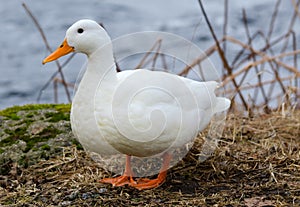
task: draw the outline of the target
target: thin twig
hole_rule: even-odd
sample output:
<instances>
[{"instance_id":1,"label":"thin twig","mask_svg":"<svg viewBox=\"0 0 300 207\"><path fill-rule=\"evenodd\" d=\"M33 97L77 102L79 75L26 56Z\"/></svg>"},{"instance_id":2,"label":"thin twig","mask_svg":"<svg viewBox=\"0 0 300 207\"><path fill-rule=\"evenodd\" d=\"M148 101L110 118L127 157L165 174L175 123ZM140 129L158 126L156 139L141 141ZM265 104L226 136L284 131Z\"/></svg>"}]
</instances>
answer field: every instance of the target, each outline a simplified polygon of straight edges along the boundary
<instances>
[{"instance_id":1,"label":"thin twig","mask_svg":"<svg viewBox=\"0 0 300 207\"><path fill-rule=\"evenodd\" d=\"M115 63L117 72L121 72L121 69L117 61L116 60L115 56L114 54ZM106 29L105 25L101 22L97 23L102 27L108 32Z\"/></svg>"},{"instance_id":2,"label":"thin twig","mask_svg":"<svg viewBox=\"0 0 300 207\"><path fill-rule=\"evenodd\" d=\"M298 6L299 6L299 0L296 4L296 0L292 0L292 3L296 14L300 17L300 14Z\"/></svg>"},{"instance_id":3,"label":"thin twig","mask_svg":"<svg viewBox=\"0 0 300 207\"><path fill-rule=\"evenodd\" d=\"M43 85L39 91L36 101L39 103L41 98L43 94L43 92L50 84L51 83L52 83L56 76L57 76L59 72L58 70L54 72L47 82ZM62 65L61 67L64 68L66 66L76 53L73 53Z\"/></svg>"},{"instance_id":4,"label":"thin twig","mask_svg":"<svg viewBox=\"0 0 300 207\"><path fill-rule=\"evenodd\" d=\"M294 13L291 19L288 31L294 30L293 29L294 25L296 21L297 15L298 14L296 9L294 11ZM282 51L285 51L286 46L287 48L288 43L288 39L287 39L284 44L282 48ZM296 7L297 9L300 3L300 0L298 0L295 6L295 9Z\"/></svg>"},{"instance_id":5,"label":"thin twig","mask_svg":"<svg viewBox=\"0 0 300 207\"><path fill-rule=\"evenodd\" d=\"M133 68L137 69L142 68L144 64L145 66L147 63L146 61L149 56L157 47L160 48L161 46L162 39L158 39L153 45L147 53L146 53L138 64L138 65Z\"/></svg>"},{"instance_id":6,"label":"thin twig","mask_svg":"<svg viewBox=\"0 0 300 207\"><path fill-rule=\"evenodd\" d=\"M295 76L299 77L300 73L300 72L298 69L288 65L278 60L279 59L283 58L283 57L295 55L300 53L300 50L290 51L292 52L281 53L278 55L276 55L271 57L269 56L265 53L261 51L256 50L249 46L250 45L245 44L238 40L232 37L228 36L223 38L233 43L240 45L245 48L246 48L251 51L252 51L256 54L265 58L265 61L262 61L261 63L269 61L276 61L276 63L285 68L289 71L295 74ZM247 65L249 65L253 64L251 63ZM249 66L245 66L247 67ZM258 64L259 66L259 63Z\"/></svg>"},{"instance_id":7,"label":"thin twig","mask_svg":"<svg viewBox=\"0 0 300 207\"><path fill-rule=\"evenodd\" d=\"M273 61L274 61L283 57L298 54L300 53L300 50L296 50L296 51L289 52L270 57L269 56L265 56L261 59L255 62L251 62L244 67L242 69L235 73L230 76L227 76L225 80L223 81L224 83L225 84L233 78L235 78L239 75L243 73L251 68L266 62ZM296 71L298 70L289 66L287 67L292 70L293 73L294 71L294 77L300 77L300 71ZM286 64L282 63L280 63L284 65ZM281 62L277 62L278 64Z\"/></svg>"},{"instance_id":8,"label":"thin twig","mask_svg":"<svg viewBox=\"0 0 300 207\"><path fill-rule=\"evenodd\" d=\"M254 53L251 53L247 56L241 60L239 60L242 55L247 47L241 45L247 45L240 42L241 41L234 40L234 38L227 36L229 37L224 37L226 40L231 41L234 43L240 44L242 47L243 48L238 54L235 58L233 62L232 61L233 68L237 68L249 60ZM278 44L285 39L288 38L291 32L290 30L289 32L285 34L270 42L267 42L265 46L260 49L256 50L259 51L264 52L269 51L272 53L273 53L271 48L276 46ZM263 38L266 42L266 38L263 32L259 30L251 37L251 41L253 41L259 36ZM249 44L248 42L247 44ZM230 39L227 39L228 38Z\"/></svg>"},{"instance_id":9,"label":"thin twig","mask_svg":"<svg viewBox=\"0 0 300 207\"><path fill-rule=\"evenodd\" d=\"M270 39L273 32L275 22L278 12L279 7L281 2L281 0L277 0L272 16L269 28L268 34L267 36L268 40Z\"/></svg>"},{"instance_id":10,"label":"thin twig","mask_svg":"<svg viewBox=\"0 0 300 207\"><path fill-rule=\"evenodd\" d=\"M212 46L205 51L204 54L200 56L196 59L190 64L185 66L181 72L179 73L178 74L178 75L183 76L184 76L194 67L199 64L206 59L216 51L217 49L216 45L214 45ZM225 40L221 40L222 42Z\"/></svg>"},{"instance_id":11,"label":"thin twig","mask_svg":"<svg viewBox=\"0 0 300 207\"><path fill-rule=\"evenodd\" d=\"M264 81L260 83L253 84L247 83L247 85L240 86L239 90L243 90L242 91L246 90L255 89L255 88L265 86L271 84L275 82L277 82L277 80L275 79L271 79L273 80ZM291 76L283 77L281 77L281 81L285 81L290 82L294 77L292 74ZM227 90L223 92L226 93L237 93L236 89L227 89Z\"/></svg>"},{"instance_id":12,"label":"thin twig","mask_svg":"<svg viewBox=\"0 0 300 207\"><path fill-rule=\"evenodd\" d=\"M40 34L41 35L46 47L49 52L52 52L51 48L48 42L44 32L43 31L40 25L37 20L32 13L25 3L22 3L22 5L25 10L32 20L37 28Z\"/></svg>"},{"instance_id":13,"label":"thin twig","mask_svg":"<svg viewBox=\"0 0 300 207\"><path fill-rule=\"evenodd\" d=\"M294 99L295 103L299 103L296 101L298 101L298 97L297 94L299 89L298 80L299 78L300 80L300 78L295 77L294 82L295 94L296 94ZM294 31L292 31L293 47L294 52L297 48L297 39L296 35ZM298 68L298 56L296 53L294 56L294 68Z\"/></svg>"},{"instance_id":14,"label":"thin twig","mask_svg":"<svg viewBox=\"0 0 300 207\"><path fill-rule=\"evenodd\" d=\"M218 52L220 56L224 67L227 71L227 72L230 77L232 73L232 69L229 65L222 49L221 48L217 38L211 25L207 15L206 14L204 7L201 0L198 0L200 7L205 19L211 33L218 49ZM246 111L248 111L249 110L248 105L243 95L239 90L238 92L239 96ZM238 88L238 85L235 79L231 79L232 83L233 83L234 87Z\"/></svg>"},{"instance_id":15,"label":"thin twig","mask_svg":"<svg viewBox=\"0 0 300 207\"><path fill-rule=\"evenodd\" d=\"M250 47L254 47L252 45L252 41L249 28L248 25L246 10L244 8L243 10L243 18L246 34L246 35L248 39L248 43ZM266 105L268 102L268 100L265 92L264 87L258 87L254 89L256 90L260 89L264 100ZM261 72L260 74L257 66L254 67L254 68L257 75L258 83L260 84L262 83ZM242 84L244 79L245 79L248 72L246 72L239 85L239 88ZM258 96L256 91L254 91L254 99L255 103ZM255 63L256 61L256 56L254 55L252 55L252 58Z\"/></svg>"},{"instance_id":16,"label":"thin twig","mask_svg":"<svg viewBox=\"0 0 300 207\"><path fill-rule=\"evenodd\" d=\"M25 3L22 3L22 5L26 12L30 17L34 23L40 33L45 44L49 52L53 52L52 51L50 47L45 34L39 23L35 17ZM71 102L71 97L68 89L67 84L65 80L64 75L62 71L62 68L59 62L57 61L55 61L58 68L58 73L60 74L62 81L63 86L64 84L65 91L69 102Z\"/></svg>"},{"instance_id":17,"label":"thin twig","mask_svg":"<svg viewBox=\"0 0 300 207\"><path fill-rule=\"evenodd\" d=\"M228 19L228 0L225 0L224 3L224 17L223 32L223 36L227 36ZM225 41L224 40L223 45L224 56L226 56L227 42ZM225 73L224 75L224 70L222 75L224 78Z\"/></svg>"}]
</instances>

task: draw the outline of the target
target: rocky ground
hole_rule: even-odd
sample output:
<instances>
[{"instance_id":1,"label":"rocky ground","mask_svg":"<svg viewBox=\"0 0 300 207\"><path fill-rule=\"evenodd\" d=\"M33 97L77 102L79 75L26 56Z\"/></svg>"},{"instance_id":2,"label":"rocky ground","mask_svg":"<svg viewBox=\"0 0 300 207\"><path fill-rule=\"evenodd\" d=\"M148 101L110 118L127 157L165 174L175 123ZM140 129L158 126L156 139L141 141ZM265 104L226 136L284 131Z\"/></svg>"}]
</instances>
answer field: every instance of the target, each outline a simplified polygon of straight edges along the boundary
<instances>
[{"instance_id":1,"label":"rocky ground","mask_svg":"<svg viewBox=\"0 0 300 207\"><path fill-rule=\"evenodd\" d=\"M70 105L35 105L19 106L0 111L0 206L229 206L300 206L300 110L278 111L265 115L257 115L249 118L235 112L228 115L224 132L218 147L212 156L203 162L199 162L198 157L201 143L207 132L200 133L192 149L183 160L169 171L167 181L161 186L156 189L141 191L128 187L113 187L97 182L102 178L110 175L85 152L73 136L71 132L69 117Z\"/></svg>"}]
</instances>

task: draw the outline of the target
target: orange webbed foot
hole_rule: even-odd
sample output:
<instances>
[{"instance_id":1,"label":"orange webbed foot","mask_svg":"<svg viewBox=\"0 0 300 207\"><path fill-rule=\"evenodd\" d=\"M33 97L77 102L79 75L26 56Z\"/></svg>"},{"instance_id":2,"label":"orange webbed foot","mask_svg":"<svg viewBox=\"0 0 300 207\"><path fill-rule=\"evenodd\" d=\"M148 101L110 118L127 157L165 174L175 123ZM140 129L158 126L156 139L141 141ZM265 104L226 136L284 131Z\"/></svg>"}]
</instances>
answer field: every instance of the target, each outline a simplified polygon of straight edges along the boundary
<instances>
[{"instance_id":1,"label":"orange webbed foot","mask_svg":"<svg viewBox=\"0 0 300 207\"><path fill-rule=\"evenodd\" d=\"M100 180L99 182L104 183L112 184L114 186L123 186L127 184L135 184L135 182L131 176L121 175L123 176L121 176L114 178L105 178Z\"/></svg>"},{"instance_id":2,"label":"orange webbed foot","mask_svg":"<svg viewBox=\"0 0 300 207\"><path fill-rule=\"evenodd\" d=\"M127 184L130 185L136 184L136 183L133 178L133 173L131 169L131 157L127 155L126 158L126 164L124 174L118 177L112 178L105 178L100 180L99 182L104 183L112 184L114 186L123 186Z\"/></svg>"},{"instance_id":3,"label":"orange webbed foot","mask_svg":"<svg viewBox=\"0 0 300 207\"><path fill-rule=\"evenodd\" d=\"M135 182L129 185L139 190L143 190L156 188L163 184L165 181L165 177L158 176L158 178L154 179L140 178L142 179L137 180L136 184Z\"/></svg>"},{"instance_id":4,"label":"orange webbed foot","mask_svg":"<svg viewBox=\"0 0 300 207\"><path fill-rule=\"evenodd\" d=\"M163 159L163 164L161 170L156 179L140 178L135 181L133 178L133 173L131 170L131 165L130 156L126 155L126 163L125 170L124 174L118 177L114 178L105 178L99 181L102 183L108 183L113 185L114 186L121 186L128 185L137 189L140 190L152 189L158 187L165 182L169 165L171 159L171 155L167 153L165 153Z\"/></svg>"}]
</instances>

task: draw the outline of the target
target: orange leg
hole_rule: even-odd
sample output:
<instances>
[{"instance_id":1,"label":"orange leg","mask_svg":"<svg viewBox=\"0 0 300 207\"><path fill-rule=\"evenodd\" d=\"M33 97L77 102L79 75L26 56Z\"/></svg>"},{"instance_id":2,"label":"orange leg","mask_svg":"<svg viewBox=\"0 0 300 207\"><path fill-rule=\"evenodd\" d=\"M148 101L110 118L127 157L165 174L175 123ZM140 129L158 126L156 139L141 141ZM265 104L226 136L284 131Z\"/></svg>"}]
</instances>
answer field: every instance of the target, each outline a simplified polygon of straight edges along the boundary
<instances>
[{"instance_id":1,"label":"orange leg","mask_svg":"<svg viewBox=\"0 0 300 207\"><path fill-rule=\"evenodd\" d=\"M158 176L156 179L150 179L142 178L135 183L130 183L130 187L131 186L139 190L142 190L155 188L159 186L164 183L165 180L167 175L167 171L169 167L172 157L169 153L165 153L167 154L164 154L162 167Z\"/></svg>"},{"instance_id":2,"label":"orange leg","mask_svg":"<svg viewBox=\"0 0 300 207\"><path fill-rule=\"evenodd\" d=\"M131 169L131 156L127 155L126 156L126 161L125 170L123 174L123 175L120 176L115 178L105 178L99 181L102 183L108 183L113 185L114 186L122 186L128 184L135 184L135 181L133 179L133 173Z\"/></svg>"}]
</instances>

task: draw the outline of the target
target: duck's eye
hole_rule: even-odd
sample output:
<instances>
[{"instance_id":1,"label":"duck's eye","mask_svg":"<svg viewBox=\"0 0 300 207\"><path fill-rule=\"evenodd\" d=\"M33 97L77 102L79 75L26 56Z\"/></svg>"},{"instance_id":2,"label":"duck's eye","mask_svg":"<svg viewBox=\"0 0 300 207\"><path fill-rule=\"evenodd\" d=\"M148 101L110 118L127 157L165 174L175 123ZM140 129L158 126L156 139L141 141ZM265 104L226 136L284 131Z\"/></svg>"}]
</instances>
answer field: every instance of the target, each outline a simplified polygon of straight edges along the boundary
<instances>
[{"instance_id":1,"label":"duck's eye","mask_svg":"<svg viewBox=\"0 0 300 207\"><path fill-rule=\"evenodd\" d=\"M80 28L76 31L81 34L82 33L85 31L81 28Z\"/></svg>"}]
</instances>

